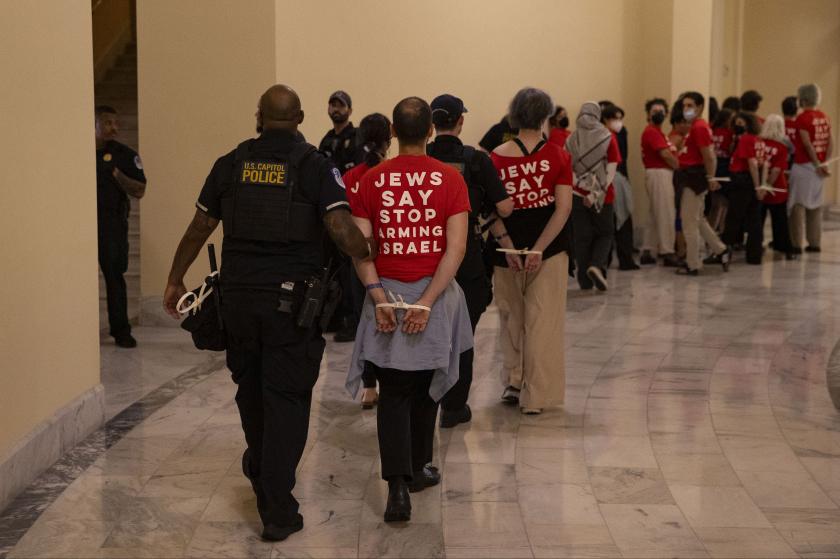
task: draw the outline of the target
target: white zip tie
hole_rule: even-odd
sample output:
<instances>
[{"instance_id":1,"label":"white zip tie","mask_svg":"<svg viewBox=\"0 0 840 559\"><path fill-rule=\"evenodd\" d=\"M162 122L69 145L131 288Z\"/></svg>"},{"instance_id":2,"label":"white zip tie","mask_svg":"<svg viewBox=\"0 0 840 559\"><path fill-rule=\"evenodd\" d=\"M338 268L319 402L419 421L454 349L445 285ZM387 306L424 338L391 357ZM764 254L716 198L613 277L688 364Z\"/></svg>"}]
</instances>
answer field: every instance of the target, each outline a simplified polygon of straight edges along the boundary
<instances>
[{"instance_id":1,"label":"white zip tie","mask_svg":"<svg viewBox=\"0 0 840 559\"><path fill-rule=\"evenodd\" d=\"M496 250L503 253L510 254L519 255L538 254L542 254L542 251L538 251L525 249L515 249L501 248L497 248Z\"/></svg>"},{"instance_id":2,"label":"white zip tie","mask_svg":"<svg viewBox=\"0 0 840 559\"><path fill-rule=\"evenodd\" d=\"M417 309L430 312L431 308L423 305L411 304L406 303L402 295L395 295L389 290L387 295L391 298L392 302L375 304L376 308L393 308L399 310Z\"/></svg>"},{"instance_id":3,"label":"white zip tie","mask_svg":"<svg viewBox=\"0 0 840 559\"><path fill-rule=\"evenodd\" d=\"M193 291L189 291L180 298L176 305L176 310L181 314L187 314L192 311L200 310L202 304L207 297L213 292L213 288L208 286L206 282L204 282L199 290L198 295ZM218 275L218 271L210 273L210 277L214 277ZM185 307L182 306L193 297L193 300Z\"/></svg>"}]
</instances>

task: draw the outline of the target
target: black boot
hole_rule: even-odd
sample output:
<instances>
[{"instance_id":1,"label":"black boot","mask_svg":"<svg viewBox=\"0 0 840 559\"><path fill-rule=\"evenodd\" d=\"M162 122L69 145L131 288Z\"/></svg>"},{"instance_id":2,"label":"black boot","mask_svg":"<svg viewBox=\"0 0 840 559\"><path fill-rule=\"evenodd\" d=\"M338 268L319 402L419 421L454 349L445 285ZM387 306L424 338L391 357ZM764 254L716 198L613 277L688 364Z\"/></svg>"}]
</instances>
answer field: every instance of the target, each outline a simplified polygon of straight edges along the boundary
<instances>
[{"instance_id":1,"label":"black boot","mask_svg":"<svg viewBox=\"0 0 840 559\"><path fill-rule=\"evenodd\" d=\"M412 481L407 484L410 493L414 493L439 484L441 480L441 476L437 468L428 464L421 471L417 471L413 473Z\"/></svg>"},{"instance_id":2,"label":"black boot","mask_svg":"<svg viewBox=\"0 0 840 559\"><path fill-rule=\"evenodd\" d=\"M384 515L384 522L393 522L406 521L410 520L411 514L411 505L408 487L403 476L397 476L388 480L389 492L388 498Z\"/></svg>"},{"instance_id":3,"label":"black boot","mask_svg":"<svg viewBox=\"0 0 840 559\"><path fill-rule=\"evenodd\" d=\"M300 514L296 514L296 518L292 523L284 525L270 524L265 524L262 538L267 541L284 541L290 535L303 529L303 518Z\"/></svg>"},{"instance_id":4,"label":"black boot","mask_svg":"<svg viewBox=\"0 0 840 559\"><path fill-rule=\"evenodd\" d=\"M441 410L440 428L453 428L459 424L471 421L472 417L470 406L466 405L460 410Z\"/></svg>"}]
</instances>

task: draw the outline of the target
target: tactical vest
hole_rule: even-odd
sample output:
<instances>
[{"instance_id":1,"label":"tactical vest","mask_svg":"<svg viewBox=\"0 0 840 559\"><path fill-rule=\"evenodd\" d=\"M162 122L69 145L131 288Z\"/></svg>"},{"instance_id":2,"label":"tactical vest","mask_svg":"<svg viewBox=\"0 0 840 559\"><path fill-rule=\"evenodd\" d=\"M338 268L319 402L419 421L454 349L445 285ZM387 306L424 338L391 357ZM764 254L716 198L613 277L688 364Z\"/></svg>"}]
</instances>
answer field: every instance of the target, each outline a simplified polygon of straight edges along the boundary
<instances>
[{"instance_id":1,"label":"tactical vest","mask_svg":"<svg viewBox=\"0 0 840 559\"><path fill-rule=\"evenodd\" d=\"M471 146L463 146L460 156L447 154L443 155L436 154L435 143L431 142L427 147L428 155L455 168L463 177L468 187L468 193L471 207L470 222L471 236L481 236L479 217L485 205L486 190L479 180L481 168L475 155L476 150Z\"/></svg>"},{"instance_id":2,"label":"tactical vest","mask_svg":"<svg viewBox=\"0 0 840 559\"><path fill-rule=\"evenodd\" d=\"M310 241L319 239L322 231L317 205L305 200L299 191L300 169L302 162L315 151L315 147L305 143L296 144L289 154L281 155L254 154L252 150L254 140L247 140L238 146L235 153L233 172L234 176L233 194L222 200L222 218L225 236L240 240L263 241L271 242Z\"/></svg>"},{"instance_id":3,"label":"tactical vest","mask_svg":"<svg viewBox=\"0 0 840 559\"><path fill-rule=\"evenodd\" d=\"M475 148L468 146L462 146L460 156L453 154L440 155L436 154L435 142L427 145L427 154L432 157L453 167L461 173L467 185L471 209L469 219L470 233L467 238L466 251L464 258L456 276L461 285L467 285L466 281L486 275L482 257L484 242L479 217L486 206L486 189L479 179L481 171Z\"/></svg>"}]
</instances>

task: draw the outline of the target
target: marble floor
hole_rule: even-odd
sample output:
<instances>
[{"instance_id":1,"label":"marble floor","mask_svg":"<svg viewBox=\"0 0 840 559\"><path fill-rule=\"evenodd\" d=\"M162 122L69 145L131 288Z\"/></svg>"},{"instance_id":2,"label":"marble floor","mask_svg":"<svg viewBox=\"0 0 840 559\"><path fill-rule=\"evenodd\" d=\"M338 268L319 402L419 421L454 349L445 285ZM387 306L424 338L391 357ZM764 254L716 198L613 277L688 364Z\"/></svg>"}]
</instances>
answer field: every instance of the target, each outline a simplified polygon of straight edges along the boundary
<instances>
[{"instance_id":1,"label":"marble floor","mask_svg":"<svg viewBox=\"0 0 840 559\"><path fill-rule=\"evenodd\" d=\"M832 405L825 386L826 362L840 335L840 231L826 234L822 255L807 255L799 262L774 261L769 254L761 268L736 262L727 275L714 268L700 278L677 277L664 268L611 274L608 294L569 292L566 343L567 399L565 406L532 418L499 404L497 314L493 308L483 318L477 334L477 377L471 397L473 422L438 434L435 460L443 473L443 484L413 496L414 514L410 524L386 525L381 521L387 487L379 478L374 412L364 412L342 390L351 346L329 343L313 405L310 435L296 490L307 527L280 544L262 543L252 491L238 468L243 444L229 376L217 355L192 352L185 334L173 328L138 329L139 349L133 352L104 349L109 412L118 419L136 408L135 399L157 404L95 457L56 498L40 507L38 517L9 552L8 557L500 557L840 557L840 413ZM154 385L169 386L165 399Z\"/></svg>"}]
</instances>

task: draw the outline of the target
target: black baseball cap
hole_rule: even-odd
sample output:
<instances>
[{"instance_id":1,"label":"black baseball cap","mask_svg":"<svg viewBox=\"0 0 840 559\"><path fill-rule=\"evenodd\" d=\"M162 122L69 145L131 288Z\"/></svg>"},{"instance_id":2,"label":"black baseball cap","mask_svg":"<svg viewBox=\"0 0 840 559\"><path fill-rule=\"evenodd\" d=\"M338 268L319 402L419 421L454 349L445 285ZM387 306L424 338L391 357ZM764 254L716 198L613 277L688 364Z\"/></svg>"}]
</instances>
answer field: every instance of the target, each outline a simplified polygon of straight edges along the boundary
<instances>
[{"instance_id":1,"label":"black baseball cap","mask_svg":"<svg viewBox=\"0 0 840 559\"><path fill-rule=\"evenodd\" d=\"M328 103L336 99L340 101L344 104L349 108L352 108L352 101L350 96L346 92L342 90L338 90L330 95Z\"/></svg>"},{"instance_id":2,"label":"black baseball cap","mask_svg":"<svg viewBox=\"0 0 840 559\"><path fill-rule=\"evenodd\" d=\"M438 96L431 102L432 118L435 125L448 124L454 124L462 114L468 112L461 99L450 94L443 94Z\"/></svg>"}]
</instances>

